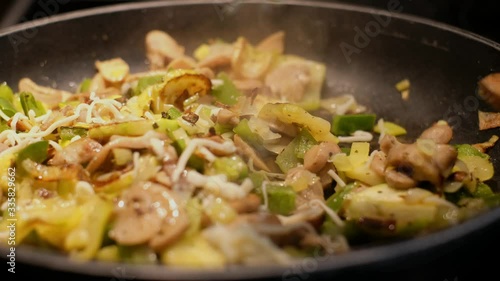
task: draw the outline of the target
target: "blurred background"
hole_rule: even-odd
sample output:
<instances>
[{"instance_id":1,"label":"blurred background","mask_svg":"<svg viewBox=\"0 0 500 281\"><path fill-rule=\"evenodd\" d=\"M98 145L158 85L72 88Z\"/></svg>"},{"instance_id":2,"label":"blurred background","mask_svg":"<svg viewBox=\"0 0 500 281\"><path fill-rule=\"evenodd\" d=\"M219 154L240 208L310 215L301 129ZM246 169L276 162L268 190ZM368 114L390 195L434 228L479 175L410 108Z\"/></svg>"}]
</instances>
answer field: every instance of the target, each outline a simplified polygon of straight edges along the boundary
<instances>
[{"instance_id":1,"label":"blurred background","mask_svg":"<svg viewBox=\"0 0 500 281\"><path fill-rule=\"evenodd\" d=\"M416 15L445 23L479 34L500 43L500 12L498 0L399 0L404 8L402 12L408 14ZM137 2L139 1L109 0L0 0L0 28L4 28L18 23L28 21L36 18L88 8L127 2ZM373 7L375 8L386 9L389 0L331 0L326 2L333 2L348 3ZM55 9L53 5L54 2L61 4Z\"/></svg>"}]
</instances>

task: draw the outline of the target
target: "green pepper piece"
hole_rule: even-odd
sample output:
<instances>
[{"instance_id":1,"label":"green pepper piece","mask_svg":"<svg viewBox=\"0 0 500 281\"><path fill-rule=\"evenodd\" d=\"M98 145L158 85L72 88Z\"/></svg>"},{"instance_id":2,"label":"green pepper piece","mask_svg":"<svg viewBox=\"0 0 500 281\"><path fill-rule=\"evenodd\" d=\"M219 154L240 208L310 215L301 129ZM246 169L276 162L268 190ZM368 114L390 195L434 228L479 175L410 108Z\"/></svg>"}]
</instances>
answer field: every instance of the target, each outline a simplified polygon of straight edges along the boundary
<instances>
[{"instance_id":1,"label":"green pepper piece","mask_svg":"<svg viewBox=\"0 0 500 281\"><path fill-rule=\"evenodd\" d=\"M48 151L49 145L48 141L44 140L42 141L36 142L29 145L20 151L17 157L16 162L17 167L22 170L22 162L26 159L30 159L35 162L40 163L44 162L47 159L48 155Z\"/></svg>"},{"instance_id":2,"label":"green pepper piece","mask_svg":"<svg viewBox=\"0 0 500 281\"><path fill-rule=\"evenodd\" d=\"M175 107L171 107L166 113L167 120L168 119L174 120L182 116L182 112L176 108Z\"/></svg>"},{"instance_id":3,"label":"green pepper piece","mask_svg":"<svg viewBox=\"0 0 500 281\"><path fill-rule=\"evenodd\" d=\"M12 128L3 122L0 122L0 133L6 130L10 130Z\"/></svg>"},{"instance_id":4,"label":"green pepper piece","mask_svg":"<svg viewBox=\"0 0 500 281\"><path fill-rule=\"evenodd\" d=\"M141 92L149 86L163 82L164 75L153 75L153 76L149 76L143 77L139 79L136 87L133 91L134 96L143 93Z\"/></svg>"},{"instance_id":5,"label":"green pepper piece","mask_svg":"<svg viewBox=\"0 0 500 281\"><path fill-rule=\"evenodd\" d=\"M358 130L368 131L372 131L374 127L376 119L376 115L372 114L351 114L347 115L336 115L333 119L331 130L332 133L336 135L348 136Z\"/></svg>"},{"instance_id":6,"label":"green pepper piece","mask_svg":"<svg viewBox=\"0 0 500 281\"><path fill-rule=\"evenodd\" d=\"M77 127L70 127L62 126L64 127L60 127L59 132L60 139L63 141L68 141L72 139L76 136L80 136L83 137L87 136L88 130L87 128Z\"/></svg>"},{"instance_id":7,"label":"green pepper piece","mask_svg":"<svg viewBox=\"0 0 500 281\"><path fill-rule=\"evenodd\" d=\"M212 90L212 94L218 102L222 103L226 105L235 105L238 101L238 100L242 95L230 79L226 73L220 73L216 78L223 80L223 84L217 87Z\"/></svg>"},{"instance_id":8,"label":"green pepper piece","mask_svg":"<svg viewBox=\"0 0 500 281\"><path fill-rule=\"evenodd\" d=\"M4 82L5 83L0 84L0 98L6 99L7 101L12 102L14 97L14 94L11 88Z\"/></svg>"},{"instance_id":9,"label":"green pepper piece","mask_svg":"<svg viewBox=\"0 0 500 281\"><path fill-rule=\"evenodd\" d=\"M268 203L268 207L271 212L275 214L288 215L295 210L295 204L296 194L292 187L286 185L282 186L273 184L267 184L265 188L260 188L262 199L263 197L262 192L266 191Z\"/></svg>"},{"instance_id":10,"label":"green pepper piece","mask_svg":"<svg viewBox=\"0 0 500 281\"><path fill-rule=\"evenodd\" d=\"M245 178L248 174L248 167L244 161L240 157L235 155L230 157L220 157L215 160L212 165L212 170L213 168L212 174L223 174L227 175L228 180L232 181L236 181L240 179Z\"/></svg>"},{"instance_id":11,"label":"green pepper piece","mask_svg":"<svg viewBox=\"0 0 500 281\"><path fill-rule=\"evenodd\" d=\"M344 200L346 196L347 195L357 187L357 183L351 183L347 185L340 191L335 193L329 197L326 201L326 205L331 209L336 212L338 212L342 207Z\"/></svg>"},{"instance_id":12,"label":"green pepper piece","mask_svg":"<svg viewBox=\"0 0 500 281\"><path fill-rule=\"evenodd\" d=\"M262 144L262 140L260 139L259 135L251 131L251 130L248 124L248 120L243 118L233 130L233 132L237 134L239 136L246 142L252 145L257 146L261 144Z\"/></svg>"},{"instance_id":13,"label":"green pepper piece","mask_svg":"<svg viewBox=\"0 0 500 281\"><path fill-rule=\"evenodd\" d=\"M11 102L12 101L7 100L6 98L0 97L0 109L3 113L9 117L12 117L17 111Z\"/></svg>"},{"instance_id":14,"label":"green pepper piece","mask_svg":"<svg viewBox=\"0 0 500 281\"><path fill-rule=\"evenodd\" d=\"M295 154L297 158L303 159L306 152L314 145L318 144L318 143L307 129L302 129L298 135L298 140L297 144L295 148Z\"/></svg>"},{"instance_id":15,"label":"green pepper piece","mask_svg":"<svg viewBox=\"0 0 500 281\"><path fill-rule=\"evenodd\" d=\"M483 153L473 146L469 144L460 144L455 146L457 150L459 160L461 157L468 156L477 156L482 158L489 159L490 156L484 153Z\"/></svg>"},{"instance_id":16,"label":"green pepper piece","mask_svg":"<svg viewBox=\"0 0 500 281\"><path fill-rule=\"evenodd\" d=\"M80 93L84 93L89 91L90 90L91 82L92 84L92 79L86 78L80 84L78 91Z\"/></svg>"},{"instance_id":17,"label":"green pepper piece","mask_svg":"<svg viewBox=\"0 0 500 281\"><path fill-rule=\"evenodd\" d=\"M299 142L299 138L297 137L290 142L276 158L276 163L279 167L283 173L285 173L289 170L295 167L300 163L301 163L301 159L298 158L296 154L297 147Z\"/></svg>"},{"instance_id":18,"label":"green pepper piece","mask_svg":"<svg viewBox=\"0 0 500 281\"><path fill-rule=\"evenodd\" d=\"M28 117L28 113L31 109L35 112L35 116L39 116L44 114L47 112L46 111L43 105L38 101L34 98L33 94L32 94L28 92L21 92L20 97L21 106L22 106L24 112Z\"/></svg>"},{"instance_id":19,"label":"green pepper piece","mask_svg":"<svg viewBox=\"0 0 500 281\"><path fill-rule=\"evenodd\" d=\"M171 139L172 137L172 132L176 130L180 127L177 121L178 120L163 119L163 118L156 121L156 125L157 125L155 130L158 132L162 133L166 133Z\"/></svg>"},{"instance_id":20,"label":"green pepper piece","mask_svg":"<svg viewBox=\"0 0 500 281\"><path fill-rule=\"evenodd\" d=\"M140 264L153 264L157 263L157 256L151 248L142 245L136 246L130 246L118 245L118 249L120 260L127 263Z\"/></svg>"},{"instance_id":21,"label":"green pepper piece","mask_svg":"<svg viewBox=\"0 0 500 281\"><path fill-rule=\"evenodd\" d=\"M479 183L476 188L475 192L473 193L473 197L478 198L486 198L495 195L495 194L492 190L487 184L483 183Z\"/></svg>"},{"instance_id":22,"label":"green pepper piece","mask_svg":"<svg viewBox=\"0 0 500 281\"><path fill-rule=\"evenodd\" d=\"M204 162L203 158L193 154L194 155L191 155L187 163L187 165L197 170L198 171L203 171L204 167ZM172 145L173 145L179 155L184 151L187 146L187 145L184 139L178 139L174 141Z\"/></svg>"}]
</instances>

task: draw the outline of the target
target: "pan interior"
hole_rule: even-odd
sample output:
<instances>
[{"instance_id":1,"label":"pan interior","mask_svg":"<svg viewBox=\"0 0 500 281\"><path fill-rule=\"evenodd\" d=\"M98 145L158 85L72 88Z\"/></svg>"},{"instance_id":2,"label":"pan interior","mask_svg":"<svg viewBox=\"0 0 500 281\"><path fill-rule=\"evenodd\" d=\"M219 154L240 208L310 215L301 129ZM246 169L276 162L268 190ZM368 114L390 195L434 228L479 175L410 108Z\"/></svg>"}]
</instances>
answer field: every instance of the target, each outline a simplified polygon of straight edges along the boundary
<instances>
[{"instance_id":1,"label":"pan interior","mask_svg":"<svg viewBox=\"0 0 500 281\"><path fill-rule=\"evenodd\" d=\"M13 86L23 77L30 77L37 83L73 91L83 78L94 75L94 61L119 57L130 63L132 72L146 70L144 36L151 29L165 30L191 53L196 46L210 38L218 38L233 42L240 34L255 43L275 31L282 30L286 32L286 53L295 54L323 62L328 66L324 97L349 93L378 116L404 125L409 133L408 137L413 138L437 120L444 119L454 126L454 143L472 143L487 141L492 131L478 131L477 110L492 110L476 94L478 80L489 73L500 70L500 48L492 42L442 26L399 14L398 10L404 11L404 7L392 7L385 11L377 11L345 5L304 2L291 2L286 4L258 2L246 3L236 1L227 3L185 2L175 1L171 3L144 3L79 13L31 26L0 36L0 77ZM500 218L500 213L495 210L470 222L428 237L363 250L343 256L320 261L319 269L338 269L392 258L444 244L450 240L457 239ZM242 273L255 277L282 274L283 268L272 267L258 271L242 268L224 273L181 271L155 267L130 266L135 276L151 279L172 278L201 278L212 277L234 279ZM20 255L25 261L59 269L109 276L114 265L98 264L80 265L67 261L62 257L54 258L60 265L45 259L53 254L33 252L28 248ZM394 87L395 83L407 77L411 82L411 92L409 101L404 101ZM497 145L489 152L497 168L500 150ZM491 181L498 192L498 175Z\"/></svg>"}]
</instances>

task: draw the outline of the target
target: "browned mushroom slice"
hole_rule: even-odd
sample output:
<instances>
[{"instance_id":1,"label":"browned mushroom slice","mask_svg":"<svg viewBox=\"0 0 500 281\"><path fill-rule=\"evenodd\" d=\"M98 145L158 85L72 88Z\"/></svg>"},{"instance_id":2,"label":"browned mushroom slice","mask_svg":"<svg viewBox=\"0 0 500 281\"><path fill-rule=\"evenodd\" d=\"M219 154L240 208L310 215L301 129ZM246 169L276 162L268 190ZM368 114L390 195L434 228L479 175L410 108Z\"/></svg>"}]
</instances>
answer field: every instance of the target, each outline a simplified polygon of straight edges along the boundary
<instances>
[{"instance_id":1,"label":"browned mushroom slice","mask_svg":"<svg viewBox=\"0 0 500 281\"><path fill-rule=\"evenodd\" d=\"M312 146L304 155L304 168L314 173L316 173L322 169L327 163L328 159L335 154L342 152L340 148L336 143L330 142L321 142L320 144Z\"/></svg>"},{"instance_id":2,"label":"browned mushroom slice","mask_svg":"<svg viewBox=\"0 0 500 281\"><path fill-rule=\"evenodd\" d=\"M18 88L20 92L28 92L32 93L36 100L41 102L45 104L50 108L54 108L64 101L72 95L70 92L55 89L48 87L41 86L37 84L29 78L22 78L19 82Z\"/></svg>"},{"instance_id":3,"label":"browned mushroom slice","mask_svg":"<svg viewBox=\"0 0 500 281\"><path fill-rule=\"evenodd\" d=\"M72 164L76 163L81 164L85 163L89 161L102 149L102 145L98 142L89 138L82 138L71 143L59 151L56 151L53 158L47 162L51 165L59 165Z\"/></svg>"},{"instance_id":4,"label":"browned mushroom slice","mask_svg":"<svg viewBox=\"0 0 500 281\"><path fill-rule=\"evenodd\" d=\"M479 129L481 130L485 130L500 127L500 113L492 112L488 112L478 111L479 125Z\"/></svg>"},{"instance_id":5,"label":"browned mushroom slice","mask_svg":"<svg viewBox=\"0 0 500 281\"><path fill-rule=\"evenodd\" d=\"M301 101L305 93L307 85L311 82L309 66L303 63L284 63L279 66L268 73L265 78L265 85L269 87L273 93L288 101L296 102Z\"/></svg>"},{"instance_id":6,"label":"browned mushroom slice","mask_svg":"<svg viewBox=\"0 0 500 281\"><path fill-rule=\"evenodd\" d=\"M177 58L176 58L171 61L167 66L167 69L192 69L196 68L197 65L195 60L192 58L185 56Z\"/></svg>"},{"instance_id":7,"label":"browned mushroom slice","mask_svg":"<svg viewBox=\"0 0 500 281\"><path fill-rule=\"evenodd\" d=\"M261 204L261 201L259 196L255 194L251 193L250 192L247 196L241 199L236 199L229 202L230 206L238 213L240 214L245 213L251 213L256 212Z\"/></svg>"},{"instance_id":8,"label":"browned mushroom slice","mask_svg":"<svg viewBox=\"0 0 500 281\"><path fill-rule=\"evenodd\" d=\"M479 82L479 95L498 110L500 110L500 73L492 73L483 78Z\"/></svg>"},{"instance_id":9,"label":"browned mushroom slice","mask_svg":"<svg viewBox=\"0 0 500 281\"><path fill-rule=\"evenodd\" d=\"M274 53L261 51L255 49L245 38L241 37L237 39L234 45L235 50L234 51L231 60L231 66L236 76L241 77L248 79L258 79L262 77L266 72L269 68L272 62L274 57Z\"/></svg>"},{"instance_id":10,"label":"browned mushroom slice","mask_svg":"<svg viewBox=\"0 0 500 281\"><path fill-rule=\"evenodd\" d=\"M273 52L279 54L283 54L284 50L284 46L285 32L281 31L272 34L267 37L260 42L256 47L258 50L262 51L266 51Z\"/></svg>"},{"instance_id":11,"label":"browned mushroom slice","mask_svg":"<svg viewBox=\"0 0 500 281\"><path fill-rule=\"evenodd\" d=\"M233 55L234 49L233 45L231 44L221 42L217 42L212 44L208 47L209 51L208 55L199 61L198 66L203 67L213 68L227 66L231 64L231 59Z\"/></svg>"},{"instance_id":12,"label":"browned mushroom slice","mask_svg":"<svg viewBox=\"0 0 500 281\"><path fill-rule=\"evenodd\" d=\"M443 181L448 175L457 158L457 151L452 146L445 144L437 144L433 141L429 139L420 139L416 142L411 144L404 144L399 142L394 136L386 135L382 140L381 147L387 156L385 175L386 180L392 187L404 189L415 187L418 182L429 182L438 188L442 186Z\"/></svg>"},{"instance_id":13,"label":"browned mushroom slice","mask_svg":"<svg viewBox=\"0 0 500 281\"><path fill-rule=\"evenodd\" d=\"M153 30L147 33L145 41L147 56L150 63L150 68L154 70L164 68L174 59L179 58L184 56L185 49L176 42L171 36L164 32L159 30Z\"/></svg>"},{"instance_id":14,"label":"browned mushroom slice","mask_svg":"<svg viewBox=\"0 0 500 281\"><path fill-rule=\"evenodd\" d=\"M177 203L179 202L172 192L161 185L149 182L142 182L134 184L130 189L124 191L117 205L116 214L116 219L110 232L110 237L115 240L118 244L127 245L135 245L147 243L155 250L160 250L173 242L180 237L187 228L189 224L189 220L185 210Z\"/></svg>"},{"instance_id":15,"label":"browned mushroom slice","mask_svg":"<svg viewBox=\"0 0 500 281\"><path fill-rule=\"evenodd\" d=\"M451 127L445 122L441 121L436 123L422 133L419 138L422 139L428 139L433 141L437 144L444 144L449 143L453 136L453 132Z\"/></svg>"}]
</instances>

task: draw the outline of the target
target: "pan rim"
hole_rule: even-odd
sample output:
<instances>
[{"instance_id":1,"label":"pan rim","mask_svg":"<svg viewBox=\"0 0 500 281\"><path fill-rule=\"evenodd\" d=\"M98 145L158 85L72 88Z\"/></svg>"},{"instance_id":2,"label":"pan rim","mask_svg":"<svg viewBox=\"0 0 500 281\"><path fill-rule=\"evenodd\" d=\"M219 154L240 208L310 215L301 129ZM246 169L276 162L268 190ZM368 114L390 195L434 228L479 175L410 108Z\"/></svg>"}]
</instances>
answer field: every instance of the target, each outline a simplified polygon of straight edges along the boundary
<instances>
[{"instance_id":1,"label":"pan rim","mask_svg":"<svg viewBox=\"0 0 500 281\"><path fill-rule=\"evenodd\" d=\"M111 276L112 270L120 266L127 266L131 273L140 272L140 277L156 279L162 278L175 279L203 279L234 280L243 275L246 278L259 278L273 276L281 276L291 267L277 266L261 267L257 270L253 267L235 267L235 269L221 271L205 270L180 270L157 265L151 266L95 262L82 264L71 261L65 256L40 252L31 252L29 247L25 248L19 247L20 261L30 264L56 270L62 270L72 273L102 276ZM454 227L421 237L378 247L354 251L340 257L333 256L324 261L318 261L317 271L326 271L335 270L387 261L441 246L447 243L457 241L473 233L490 225L500 218L500 209L495 209ZM229 0L217 1L208 3L202 0L172 1L154 1L120 4L102 8L96 8L73 12L17 25L0 31L0 38L30 28L36 28L55 23L91 16L132 10L149 9L170 6L183 6L201 4L225 4L232 3L239 0ZM489 46L500 52L500 44L474 33L439 22L405 14L396 14L392 17L405 21L425 25L456 34ZM387 13L387 11L349 4L326 3L314 1L294 0L281 4L300 6L316 7L357 12L371 14L380 12ZM251 4L255 3L281 5L273 1L259 0L243 1ZM6 248L0 247L1 254L8 253ZM30 254L31 258L20 258ZM65 264L64 268L59 267Z\"/></svg>"},{"instance_id":2,"label":"pan rim","mask_svg":"<svg viewBox=\"0 0 500 281\"><path fill-rule=\"evenodd\" d=\"M283 3L279 1L267 0L215 0L208 3L203 0L171 0L167 1L157 0L146 0L148 1L131 3L113 4L108 6L92 8L76 11L69 12L62 14L34 20L27 22L14 25L0 30L0 37L7 36L13 33L54 23L86 17L104 14L120 12L128 10L134 10L163 7L168 6L183 6L204 4L219 5L234 3L255 4L285 5L292 6L305 6L352 11L371 14L375 13L388 14L392 17L409 22L417 23L433 27L457 34L490 46L500 51L500 43L473 32L434 20L399 12L390 14L389 12L382 9L372 8L367 6L341 3L330 3L317 1L297 0L289 0Z\"/></svg>"}]
</instances>

